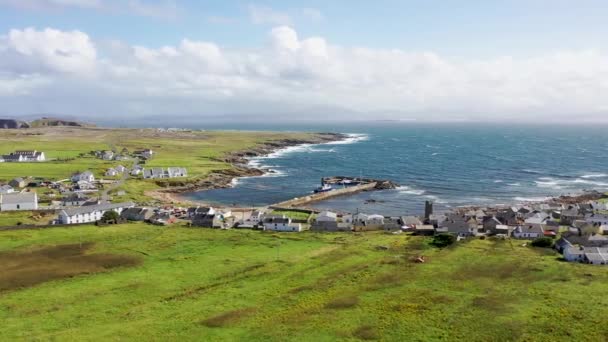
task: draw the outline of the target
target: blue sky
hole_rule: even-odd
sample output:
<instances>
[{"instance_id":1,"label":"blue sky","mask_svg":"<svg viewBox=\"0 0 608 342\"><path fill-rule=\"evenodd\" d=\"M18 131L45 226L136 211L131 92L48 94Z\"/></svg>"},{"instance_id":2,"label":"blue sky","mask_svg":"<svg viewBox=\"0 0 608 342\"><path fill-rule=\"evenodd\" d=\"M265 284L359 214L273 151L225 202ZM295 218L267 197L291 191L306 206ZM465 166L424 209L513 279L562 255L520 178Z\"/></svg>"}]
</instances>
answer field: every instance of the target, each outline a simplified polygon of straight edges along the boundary
<instances>
[{"instance_id":1,"label":"blue sky","mask_svg":"<svg viewBox=\"0 0 608 342\"><path fill-rule=\"evenodd\" d=\"M249 2L243 1L85 0L0 0L0 48L8 62L0 63L0 89L9 89L11 112L23 113L37 110L76 112L79 105L62 103L61 98L72 94L68 86L100 88L98 102L117 101L112 111L161 114L158 110L173 111L182 105L197 103L201 109L195 114L179 109L183 115L217 114L224 101L239 102L224 114L250 115L252 104L257 112L292 112L296 107L349 113L356 112L363 117L384 113L391 118L425 117L423 113L434 112L438 118L482 120L490 112L492 118L522 117L534 112L566 118L570 112L584 113L594 119L603 119L608 106L598 95L607 89L603 80L606 64L608 1L591 0L465 1L280 1ZM102 86L108 81L145 86L145 82L166 82L180 91L162 98L155 84L148 94L133 94L128 98L118 97L115 90ZM161 65L185 76L153 80L146 79L145 75L159 70ZM67 84L62 92L58 91L52 104L42 90L58 82ZM141 103L151 92L162 104L146 110ZM272 87L264 100L253 95L255 87ZM61 60L62 44L70 45L70 58ZM378 94L368 94L364 86L373 86L378 81ZM488 103L475 103L475 95L489 97ZM128 79L116 79L118 71L125 77L125 70L132 71ZM197 79L183 79L192 73L202 75ZM30 46L53 40L44 48ZM356 105L349 104L351 97L360 99ZM75 38L74 32L83 33L84 39ZM200 42L204 45L188 45L183 42ZM573 92L577 98L562 99ZM296 99L279 101L276 96ZM497 85L495 91L488 90L488 85ZM184 59L176 64L176 55ZM425 89L415 88L422 82ZM564 103L551 104L555 99Z\"/></svg>"},{"instance_id":2,"label":"blue sky","mask_svg":"<svg viewBox=\"0 0 608 342\"><path fill-rule=\"evenodd\" d=\"M97 38L118 38L130 43L157 47L188 37L192 39L216 41L225 46L241 47L254 46L263 43L267 29L273 23L255 24L251 21L250 7L268 8L290 16L292 25L303 35L320 35L338 44L371 47L429 50L456 56L470 56L523 55L562 49L601 48L607 44L608 27L605 21L608 14L608 1L566 1L562 0L486 1L473 0L465 1L412 1L398 0L366 2L342 1L275 1L255 2L233 1L187 1L147 1L152 6L176 8L154 17L123 11L82 9L75 6L57 6L51 9L27 10L5 4L0 11L0 32L19 27L50 27L66 30L82 30ZM323 16L317 20L307 18L300 13L302 9L314 9Z\"/></svg>"}]
</instances>

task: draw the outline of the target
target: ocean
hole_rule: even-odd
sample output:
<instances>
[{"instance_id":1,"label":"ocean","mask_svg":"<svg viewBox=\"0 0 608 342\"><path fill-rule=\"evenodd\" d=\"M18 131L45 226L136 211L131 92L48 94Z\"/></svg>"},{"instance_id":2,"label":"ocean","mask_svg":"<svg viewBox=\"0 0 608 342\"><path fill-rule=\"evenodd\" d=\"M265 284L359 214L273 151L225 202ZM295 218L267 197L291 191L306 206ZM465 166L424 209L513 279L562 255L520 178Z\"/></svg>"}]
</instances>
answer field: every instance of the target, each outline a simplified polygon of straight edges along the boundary
<instances>
[{"instance_id":1,"label":"ocean","mask_svg":"<svg viewBox=\"0 0 608 342\"><path fill-rule=\"evenodd\" d=\"M349 133L351 138L346 141L327 144L291 147L264 157L251 159L251 165L271 169L276 172L260 177L242 178L235 181L233 188L204 191L186 194L187 198L225 205L253 206L266 205L305 195L320 185L320 178L333 175L358 176L391 180L400 184L399 189L360 193L353 196L335 198L314 204L316 208L353 212L357 211L387 215L421 214L426 200L434 201L436 210L447 210L453 207L468 205L512 204L543 200L551 196L579 193L585 189L608 190L608 126L583 126L539 125L523 126L504 124L416 124L397 122L375 122L354 124L274 126L262 125L221 125L206 128L221 129L274 130L289 131L327 131Z\"/></svg>"}]
</instances>

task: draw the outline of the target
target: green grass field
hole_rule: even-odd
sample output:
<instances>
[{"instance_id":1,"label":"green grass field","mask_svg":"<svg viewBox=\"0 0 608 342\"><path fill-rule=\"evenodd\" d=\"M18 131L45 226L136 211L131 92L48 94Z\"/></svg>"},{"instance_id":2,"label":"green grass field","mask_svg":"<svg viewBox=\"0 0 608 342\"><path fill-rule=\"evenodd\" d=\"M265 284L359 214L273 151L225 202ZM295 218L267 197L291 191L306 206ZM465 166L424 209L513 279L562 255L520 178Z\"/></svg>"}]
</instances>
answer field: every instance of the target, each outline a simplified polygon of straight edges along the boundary
<instances>
[{"instance_id":1,"label":"green grass field","mask_svg":"<svg viewBox=\"0 0 608 342\"><path fill-rule=\"evenodd\" d=\"M0 232L0 316L3 340L181 340L316 341L373 339L407 341L450 340L483 341L530 341L563 340L605 341L608 337L605 315L608 305L606 268L560 262L553 251L523 247L521 241L473 240L442 250L429 247L427 238L377 233L355 234L282 234L248 231L223 231L180 227L162 228L139 224L98 228L93 226L75 228ZM418 265L410 260L417 255L426 255L427 263Z\"/></svg>"},{"instance_id":2,"label":"green grass field","mask_svg":"<svg viewBox=\"0 0 608 342\"><path fill-rule=\"evenodd\" d=\"M158 132L152 129L117 129L52 127L47 128L20 130L0 130L0 154L6 154L18 150L33 150L44 151L49 161L40 163L0 163L0 184L17 177L40 177L52 180L68 179L72 173L79 171L91 170L97 178L112 179L104 176L105 169L121 165L131 167L132 161L103 161L87 154L92 151L114 149L120 152L124 147L131 151L148 147L155 151L154 157L144 167L165 167L176 166L187 167L190 180L203 178L212 171L230 168L230 164L221 161L221 157L227 153L248 149L265 142L288 138L309 138L312 134L304 133L241 132L224 131L170 132ZM129 179L121 189L128 192L122 199L143 202L150 199L145 196L145 191L160 189L153 180Z\"/></svg>"}]
</instances>

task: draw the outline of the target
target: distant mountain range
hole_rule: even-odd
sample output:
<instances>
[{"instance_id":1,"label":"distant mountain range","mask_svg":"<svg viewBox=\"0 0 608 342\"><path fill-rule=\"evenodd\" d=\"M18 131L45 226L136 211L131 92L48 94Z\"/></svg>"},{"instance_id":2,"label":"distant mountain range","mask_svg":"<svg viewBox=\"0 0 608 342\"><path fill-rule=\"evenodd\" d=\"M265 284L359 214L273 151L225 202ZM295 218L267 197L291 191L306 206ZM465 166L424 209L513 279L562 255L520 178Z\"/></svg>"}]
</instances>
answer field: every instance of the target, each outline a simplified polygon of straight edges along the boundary
<instances>
[{"instance_id":1,"label":"distant mountain range","mask_svg":"<svg viewBox=\"0 0 608 342\"><path fill-rule=\"evenodd\" d=\"M95 125L72 120L59 119L57 118L44 117L31 121L25 121L14 119L0 119L0 129L14 129L29 128L52 127L62 126L81 127L91 127L95 126Z\"/></svg>"}]
</instances>

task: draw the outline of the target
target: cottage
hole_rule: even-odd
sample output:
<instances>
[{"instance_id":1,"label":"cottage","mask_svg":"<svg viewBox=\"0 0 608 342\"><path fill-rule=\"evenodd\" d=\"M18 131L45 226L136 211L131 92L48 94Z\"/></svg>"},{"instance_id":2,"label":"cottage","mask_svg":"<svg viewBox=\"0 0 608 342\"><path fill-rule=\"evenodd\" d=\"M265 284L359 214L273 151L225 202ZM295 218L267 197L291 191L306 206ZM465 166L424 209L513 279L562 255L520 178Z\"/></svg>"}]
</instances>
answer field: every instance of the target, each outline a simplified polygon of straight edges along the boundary
<instances>
[{"instance_id":1,"label":"cottage","mask_svg":"<svg viewBox=\"0 0 608 342\"><path fill-rule=\"evenodd\" d=\"M7 194L12 193L14 192L14 188L11 186L7 184L3 185L0 185L0 194Z\"/></svg>"},{"instance_id":2,"label":"cottage","mask_svg":"<svg viewBox=\"0 0 608 342\"><path fill-rule=\"evenodd\" d=\"M44 152L40 152L35 150L33 151L16 151L11 153L7 155L2 156L2 159L7 162L41 162L46 160Z\"/></svg>"},{"instance_id":3,"label":"cottage","mask_svg":"<svg viewBox=\"0 0 608 342\"><path fill-rule=\"evenodd\" d=\"M586 216L586 220L589 224L600 225L608 225L608 215L600 214L590 214Z\"/></svg>"},{"instance_id":4,"label":"cottage","mask_svg":"<svg viewBox=\"0 0 608 342\"><path fill-rule=\"evenodd\" d=\"M320 213L319 213L316 218L316 222L336 222L337 220L337 214L333 212L328 211L324 211Z\"/></svg>"},{"instance_id":5,"label":"cottage","mask_svg":"<svg viewBox=\"0 0 608 342\"><path fill-rule=\"evenodd\" d=\"M234 225L234 219L230 213L214 213L212 214L197 214L192 220L192 225L200 227L213 228L225 229L230 228Z\"/></svg>"},{"instance_id":6,"label":"cottage","mask_svg":"<svg viewBox=\"0 0 608 342\"><path fill-rule=\"evenodd\" d=\"M564 259L568 261L575 262L580 262L597 265L608 265L608 247L581 247L569 246L564 249Z\"/></svg>"},{"instance_id":7,"label":"cottage","mask_svg":"<svg viewBox=\"0 0 608 342\"><path fill-rule=\"evenodd\" d=\"M264 230L276 231L285 232L302 232L302 225L299 223L293 223L292 220L284 215L277 216L275 215L269 215L264 217L263 222Z\"/></svg>"},{"instance_id":8,"label":"cottage","mask_svg":"<svg viewBox=\"0 0 608 342\"><path fill-rule=\"evenodd\" d=\"M20 193L0 194L0 211L8 211L31 210L38 210L38 198L36 192L23 192L25 193Z\"/></svg>"},{"instance_id":9,"label":"cottage","mask_svg":"<svg viewBox=\"0 0 608 342\"><path fill-rule=\"evenodd\" d=\"M81 206L90 200L84 194L80 193L72 193L71 195L67 196L62 199L62 205L65 206Z\"/></svg>"},{"instance_id":10,"label":"cottage","mask_svg":"<svg viewBox=\"0 0 608 342\"><path fill-rule=\"evenodd\" d=\"M168 212L160 212L156 214L155 214L149 219L150 223L157 225L162 225L164 226L172 224L176 222L176 220L175 216Z\"/></svg>"},{"instance_id":11,"label":"cottage","mask_svg":"<svg viewBox=\"0 0 608 342\"><path fill-rule=\"evenodd\" d=\"M146 221L150 219L154 214L154 213L151 209L138 207L133 207L135 208L128 208L123 210L120 215L123 219L130 221Z\"/></svg>"},{"instance_id":12,"label":"cottage","mask_svg":"<svg viewBox=\"0 0 608 342\"><path fill-rule=\"evenodd\" d=\"M19 177L14 179L9 182L9 185L14 188L24 188L26 185L26 181L22 178Z\"/></svg>"},{"instance_id":13,"label":"cottage","mask_svg":"<svg viewBox=\"0 0 608 342\"><path fill-rule=\"evenodd\" d=\"M118 175L118 171L116 169L112 168L108 169L105 173L105 176L109 177L113 177Z\"/></svg>"},{"instance_id":14,"label":"cottage","mask_svg":"<svg viewBox=\"0 0 608 342\"><path fill-rule=\"evenodd\" d=\"M192 207L187 210L187 217L191 219L198 215L213 215L216 213L214 208L210 207Z\"/></svg>"},{"instance_id":15,"label":"cottage","mask_svg":"<svg viewBox=\"0 0 608 342\"><path fill-rule=\"evenodd\" d=\"M241 228L257 228L260 223L262 222L263 218L264 212L260 210L253 210L250 215L246 218L241 219L238 223L238 227Z\"/></svg>"},{"instance_id":16,"label":"cottage","mask_svg":"<svg viewBox=\"0 0 608 342\"><path fill-rule=\"evenodd\" d=\"M135 203L129 202L125 203L107 204L101 204L64 209L59 212L59 223L64 224L68 224L89 223L99 221L105 212L112 210L120 214L121 214L124 209L135 207Z\"/></svg>"},{"instance_id":17,"label":"cottage","mask_svg":"<svg viewBox=\"0 0 608 342\"><path fill-rule=\"evenodd\" d=\"M404 226L406 226L410 228L414 228L418 226L423 225L423 223L418 217L414 216L406 216L401 218L402 224Z\"/></svg>"},{"instance_id":18,"label":"cottage","mask_svg":"<svg viewBox=\"0 0 608 342\"><path fill-rule=\"evenodd\" d=\"M149 159L153 157L154 153L154 151L150 149L145 149L137 151L136 152L135 150L134 155L145 159Z\"/></svg>"},{"instance_id":19,"label":"cottage","mask_svg":"<svg viewBox=\"0 0 608 342\"><path fill-rule=\"evenodd\" d=\"M519 239L535 239L544 236L544 231L541 225L523 225L517 226L513 232L513 237Z\"/></svg>"},{"instance_id":20,"label":"cottage","mask_svg":"<svg viewBox=\"0 0 608 342\"><path fill-rule=\"evenodd\" d=\"M127 168L126 167L122 165L119 165L114 168L118 173L123 173L127 171Z\"/></svg>"},{"instance_id":21,"label":"cottage","mask_svg":"<svg viewBox=\"0 0 608 342\"><path fill-rule=\"evenodd\" d=\"M92 172L88 171L87 171L80 173L81 172L76 173L71 176L71 180L73 183L77 183L81 181L88 182L94 182L95 178Z\"/></svg>"},{"instance_id":22,"label":"cottage","mask_svg":"<svg viewBox=\"0 0 608 342\"><path fill-rule=\"evenodd\" d=\"M167 177L169 178L186 177L188 176L187 171L185 168L179 167L169 167L167 170Z\"/></svg>"},{"instance_id":23,"label":"cottage","mask_svg":"<svg viewBox=\"0 0 608 342\"><path fill-rule=\"evenodd\" d=\"M103 151L101 154L101 158L104 160L113 160L114 156L114 152L112 151Z\"/></svg>"},{"instance_id":24,"label":"cottage","mask_svg":"<svg viewBox=\"0 0 608 342\"><path fill-rule=\"evenodd\" d=\"M435 234L435 227L432 225L419 225L414 228L414 234L416 235L427 236L431 236Z\"/></svg>"},{"instance_id":25,"label":"cottage","mask_svg":"<svg viewBox=\"0 0 608 342\"><path fill-rule=\"evenodd\" d=\"M156 179L165 178L165 173L163 169L164 168L157 168L159 167L155 168L143 169L143 178L148 179Z\"/></svg>"}]
</instances>

